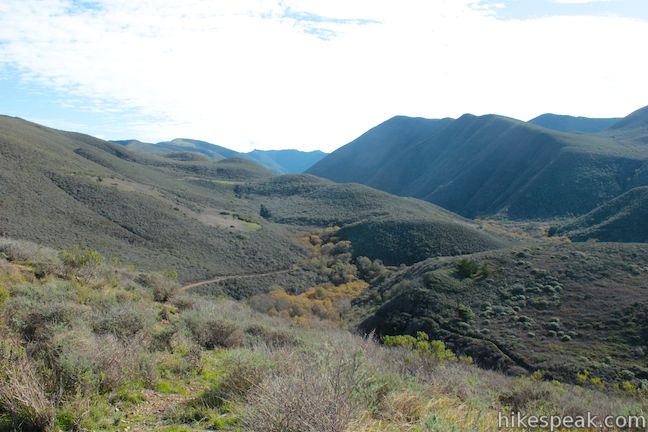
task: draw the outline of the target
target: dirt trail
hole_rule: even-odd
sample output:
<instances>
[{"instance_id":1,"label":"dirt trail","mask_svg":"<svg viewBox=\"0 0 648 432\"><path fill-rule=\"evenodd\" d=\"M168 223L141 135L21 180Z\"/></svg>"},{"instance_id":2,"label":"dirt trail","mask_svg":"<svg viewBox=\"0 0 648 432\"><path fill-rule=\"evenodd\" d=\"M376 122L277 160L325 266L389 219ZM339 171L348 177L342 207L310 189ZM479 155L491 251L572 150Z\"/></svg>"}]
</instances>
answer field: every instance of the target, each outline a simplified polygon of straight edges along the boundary
<instances>
[{"instance_id":1,"label":"dirt trail","mask_svg":"<svg viewBox=\"0 0 648 432\"><path fill-rule=\"evenodd\" d=\"M213 283L221 282L226 280L233 279L239 279L259 277L276 275L288 273L296 269L296 266L292 266L291 268L285 269L262 273L241 274L237 275L232 275L218 276L210 279L199 281L193 282L185 285L180 288L180 292L193 288Z\"/></svg>"}]
</instances>

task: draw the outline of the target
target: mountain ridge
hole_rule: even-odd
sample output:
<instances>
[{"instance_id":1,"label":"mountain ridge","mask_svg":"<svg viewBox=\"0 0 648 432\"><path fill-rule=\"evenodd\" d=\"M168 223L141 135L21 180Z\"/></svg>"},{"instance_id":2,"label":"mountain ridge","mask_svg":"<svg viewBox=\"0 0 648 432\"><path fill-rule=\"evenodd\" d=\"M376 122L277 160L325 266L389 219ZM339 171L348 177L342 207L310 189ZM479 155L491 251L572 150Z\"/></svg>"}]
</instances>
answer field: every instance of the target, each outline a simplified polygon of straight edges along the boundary
<instances>
[{"instance_id":1,"label":"mountain ridge","mask_svg":"<svg viewBox=\"0 0 648 432\"><path fill-rule=\"evenodd\" d=\"M620 134L577 134L556 131L511 118L495 115L476 116L467 114L455 120L429 120L395 117L375 127L314 165L306 172L340 182L358 182L402 196L410 196L426 200L468 217L484 215L506 214L515 219L539 219L583 214L645 180L639 175L648 165L648 148L634 138L638 133Z\"/></svg>"}]
</instances>

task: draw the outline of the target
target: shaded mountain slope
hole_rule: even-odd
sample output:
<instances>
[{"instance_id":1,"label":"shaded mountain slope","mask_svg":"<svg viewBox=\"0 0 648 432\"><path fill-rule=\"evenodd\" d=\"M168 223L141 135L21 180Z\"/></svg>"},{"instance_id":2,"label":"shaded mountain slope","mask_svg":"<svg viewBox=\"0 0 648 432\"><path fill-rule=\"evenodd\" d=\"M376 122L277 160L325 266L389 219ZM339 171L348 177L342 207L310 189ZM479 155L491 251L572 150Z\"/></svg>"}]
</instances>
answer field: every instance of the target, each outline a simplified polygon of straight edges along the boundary
<instances>
[{"instance_id":1,"label":"shaded mountain slope","mask_svg":"<svg viewBox=\"0 0 648 432\"><path fill-rule=\"evenodd\" d=\"M566 236L576 241L585 241L591 239L609 242L648 242L648 187L637 187L606 203L574 221L555 229L555 233Z\"/></svg>"},{"instance_id":2,"label":"shaded mountain slope","mask_svg":"<svg viewBox=\"0 0 648 432\"><path fill-rule=\"evenodd\" d=\"M489 271L469 277L458 274L458 258L429 259L394 273L383 282L369 288L353 304L359 315L359 328L366 333L374 331L379 335L416 334L417 330L427 332L431 339L442 339L455 350L472 356L479 365L515 374L527 371L543 370L546 378L577 382L576 374L586 369L605 382L625 380L624 376L640 376L648 378L644 348L648 331L646 278L648 274L648 246L640 245L594 243L590 244L545 244L540 247L522 248L482 253L462 258L481 267L486 266Z\"/></svg>"},{"instance_id":3,"label":"shaded mountain slope","mask_svg":"<svg viewBox=\"0 0 648 432\"><path fill-rule=\"evenodd\" d=\"M529 121L529 123L546 128L562 132L585 133L597 133L609 128L620 121L620 118L596 118L578 117L566 115L548 114L543 114Z\"/></svg>"},{"instance_id":4,"label":"shaded mountain slope","mask_svg":"<svg viewBox=\"0 0 648 432\"><path fill-rule=\"evenodd\" d=\"M421 198L468 217L505 213L514 218L541 218L582 214L635 186L643 184L645 178L640 174L648 168L648 147L631 140L621 140L606 134L590 135L561 133L512 119L493 115L481 116L465 115L456 120L429 121L399 117L387 121L323 159L307 171L312 174L342 182L358 182L396 194Z\"/></svg>"}]
</instances>

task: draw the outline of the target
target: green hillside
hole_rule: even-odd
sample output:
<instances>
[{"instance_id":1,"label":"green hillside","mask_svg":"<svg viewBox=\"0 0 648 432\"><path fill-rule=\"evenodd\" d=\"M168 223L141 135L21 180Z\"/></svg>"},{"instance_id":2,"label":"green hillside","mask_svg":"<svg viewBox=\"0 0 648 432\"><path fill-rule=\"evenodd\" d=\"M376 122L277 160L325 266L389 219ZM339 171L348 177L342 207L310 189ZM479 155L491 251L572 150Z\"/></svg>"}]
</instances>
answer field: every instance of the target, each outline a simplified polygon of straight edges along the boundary
<instances>
[{"instance_id":1,"label":"green hillside","mask_svg":"<svg viewBox=\"0 0 648 432\"><path fill-rule=\"evenodd\" d=\"M566 236L576 241L598 240L608 242L648 242L648 187L637 187L606 203L572 222L558 227L552 231L556 234Z\"/></svg>"},{"instance_id":2,"label":"green hillside","mask_svg":"<svg viewBox=\"0 0 648 432\"><path fill-rule=\"evenodd\" d=\"M609 128L619 122L621 118L596 118L578 117L566 115L548 114L543 114L529 121L529 123L546 128L562 132L583 133L597 133Z\"/></svg>"},{"instance_id":3,"label":"green hillside","mask_svg":"<svg viewBox=\"0 0 648 432\"><path fill-rule=\"evenodd\" d=\"M53 130L15 118L1 117L0 122L0 210L0 234L35 241L52 247L63 248L76 244L97 249L108 257L117 256L145 269L178 271L181 280L199 280L218 275L263 273L288 269L309 256L298 238L310 228L345 224L379 218L403 221L414 218L427 226L422 235L432 255L455 252L444 243L461 239L464 249L472 251L495 247L501 244L479 230L475 224L425 202L400 198L359 185L340 185L310 176L278 176L247 159L231 158L215 161L189 155L185 152L165 156L131 151L126 147L79 134ZM311 276L299 274L293 282L296 289L310 283ZM253 286L245 287L253 291L228 293L240 298L264 287ZM452 227L448 235L438 236L431 227ZM262 205L270 215L261 211Z\"/></svg>"},{"instance_id":4,"label":"green hillside","mask_svg":"<svg viewBox=\"0 0 648 432\"><path fill-rule=\"evenodd\" d=\"M355 302L361 329L365 332L375 331L380 335L414 334L419 331L427 332L431 339L443 339L454 351L470 355L482 366L515 374L542 370L546 378L579 383L578 374L585 370L607 382L621 382L629 377L648 378L644 349L648 328L646 318L648 295L645 284L648 273L648 247L641 245L605 244L545 244L532 247L490 252L457 258L429 259L393 274L383 282L372 285Z\"/></svg>"},{"instance_id":5,"label":"green hillside","mask_svg":"<svg viewBox=\"0 0 648 432\"><path fill-rule=\"evenodd\" d=\"M325 158L309 169L309 173L341 182L358 182L399 195L421 198L468 217L503 213L513 218L532 219L583 214L635 186L645 184L645 172L648 166L648 147L638 142L636 131L629 135L604 133L594 135L561 133L505 117L490 115L480 117L465 115L458 119L433 121L398 117L383 123Z\"/></svg>"}]
</instances>

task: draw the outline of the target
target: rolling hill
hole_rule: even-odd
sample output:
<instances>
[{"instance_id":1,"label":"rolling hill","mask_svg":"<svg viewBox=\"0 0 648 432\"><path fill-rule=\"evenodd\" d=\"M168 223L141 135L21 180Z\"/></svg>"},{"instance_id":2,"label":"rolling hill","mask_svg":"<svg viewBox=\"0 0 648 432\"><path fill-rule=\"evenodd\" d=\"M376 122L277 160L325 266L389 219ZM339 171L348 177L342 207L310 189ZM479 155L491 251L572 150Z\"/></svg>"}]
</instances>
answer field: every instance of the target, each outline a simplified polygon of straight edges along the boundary
<instances>
[{"instance_id":1,"label":"rolling hill","mask_svg":"<svg viewBox=\"0 0 648 432\"><path fill-rule=\"evenodd\" d=\"M543 114L529 121L529 123L546 128L562 132L585 133L597 133L607 129L618 123L622 119L618 118L596 118L578 117L566 115L548 114Z\"/></svg>"},{"instance_id":2,"label":"rolling hill","mask_svg":"<svg viewBox=\"0 0 648 432\"><path fill-rule=\"evenodd\" d=\"M200 154L210 159L217 160L235 157L246 158L255 162L277 174L301 173L326 156L326 153L319 151L306 152L297 150L256 150L246 153L241 153L208 142L183 138L157 143L145 143L138 140L116 140L112 142L122 145L139 152L167 156L174 158L189 157L196 158L185 153Z\"/></svg>"},{"instance_id":3,"label":"rolling hill","mask_svg":"<svg viewBox=\"0 0 648 432\"><path fill-rule=\"evenodd\" d=\"M468 217L484 215L504 214L516 219L539 219L583 214L630 189L647 183L645 174L648 169L648 146L641 144L643 111L639 111L623 121L613 133L608 131L598 134L569 134L544 128L509 118L494 115L476 116L467 114L456 120L430 120L402 117L395 117L372 129L352 142L334 152L310 168L307 172L339 182L357 182L402 196L410 196L426 200Z\"/></svg>"},{"instance_id":4,"label":"rolling hill","mask_svg":"<svg viewBox=\"0 0 648 432\"><path fill-rule=\"evenodd\" d=\"M647 341L648 323L645 318L647 296L646 283L648 252L646 245L630 244L581 243L563 244L554 243L481 253L461 258L442 258L430 259L398 271L364 291L354 303L361 332L381 335L414 335L419 331L425 332L433 339L443 339L454 351L472 356L479 365L513 374L542 370L545 378L578 383L577 374L585 370L607 382L621 382L629 377L648 378L644 348ZM471 276L459 272L459 268L470 268L464 263L474 263L475 271Z\"/></svg>"},{"instance_id":5,"label":"rolling hill","mask_svg":"<svg viewBox=\"0 0 648 432\"><path fill-rule=\"evenodd\" d=\"M638 187L627 192L595 209L591 212L567 224L560 226L552 231L556 234L566 236L575 241L598 240L608 242L648 242L648 187Z\"/></svg>"},{"instance_id":6,"label":"rolling hill","mask_svg":"<svg viewBox=\"0 0 648 432\"><path fill-rule=\"evenodd\" d=\"M97 249L109 257L118 256L146 269L177 270L182 281L210 278L215 275L252 274L288 269L309 255L297 237L310 230L371 220L419 221L425 228L418 240L429 245L428 251L433 255L456 253L446 243L452 243L454 234L462 242L461 250L476 251L497 247L502 244L472 222L422 201L401 198L360 185L342 185L310 176L278 176L247 159L234 157L217 161L193 157L170 157L131 151L127 147L80 134L51 129L16 118L0 117L0 235L35 241L51 247L62 248L78 245ZM434 232L441 227L453 227L453 235L441 238ZM308 274L292 282L294 290L309 283ZM260 212L262 205L271 215Z\"/></svg>"}]
</instances>

